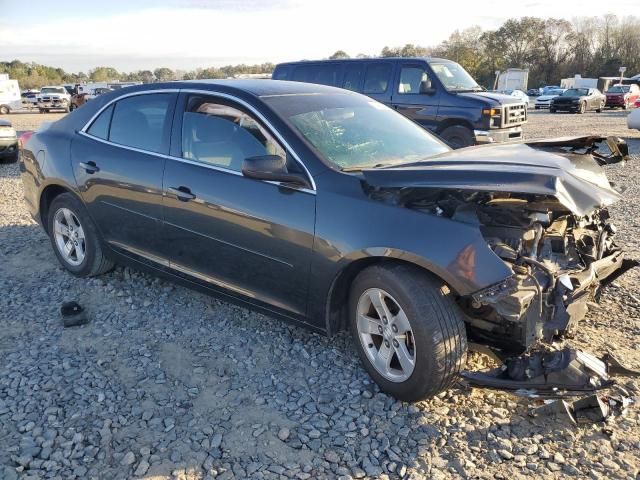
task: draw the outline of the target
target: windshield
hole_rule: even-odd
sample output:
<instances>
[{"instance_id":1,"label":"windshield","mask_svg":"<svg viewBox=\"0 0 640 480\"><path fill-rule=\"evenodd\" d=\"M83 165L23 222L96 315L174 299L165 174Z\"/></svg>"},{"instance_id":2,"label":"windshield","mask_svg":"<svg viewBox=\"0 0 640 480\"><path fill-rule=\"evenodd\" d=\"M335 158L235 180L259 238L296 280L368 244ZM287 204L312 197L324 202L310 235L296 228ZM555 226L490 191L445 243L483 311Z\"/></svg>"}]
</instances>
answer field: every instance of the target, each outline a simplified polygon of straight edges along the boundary
<instances>
[{"instance_id":1,"label":"windshield","mask_svg":"<svg viewBox=\"0 0 640 480\"><path fill-rule=\"evenodd\" d=\"M629 92L630 88L629 86L612 86L608 91L608 93L624 93Z\"/></svg>"},{"instance_id":2,"label":"windshield","mask_svg":"<svg viewBox=\"0 0 640 480\"><path fill-rule=\"evenodd\" d=\"M48 87L44 87L41 91L42 94L53 93L65 93L65 89L63 88Z\"/></svg>"},{"instance_id":3,"label":"windshield","mask_svg":"<svg viewBox=\"0 0 640 480\"><path fill-rule=\"evenodd\" d=\"M588 89L582 88L575 88L573 89L569 89L562 93L561 96L571 97L584 96L588 95Z\"/></svg>"},{"instance_id":4,"label":"windshield","mask_svg":"<svg viewBox=\"0 0 640 480\"><path fill-rule=\"evenodd\" d=\"M483 90L465 69L455 62L445 61L447 62L441 62L429 63L429 64L439 79L448 91L479 91Z\"/></svg>"},{"instance_id":5,"label":"windshield","mask_svg":"<svg viewBox=\"0 0 640 480\"><path fill-rule=\"evenodd\" d=\"M301 136L311 144L326 161L344 170L357 170L361 168L375 167L419 161L450 150L447 146L425 130L402 115L380 103L363 96L354 94L319 94L315 95L294 95L263 97L263 100L291 125Z\"/></svg>"}]
</instances>

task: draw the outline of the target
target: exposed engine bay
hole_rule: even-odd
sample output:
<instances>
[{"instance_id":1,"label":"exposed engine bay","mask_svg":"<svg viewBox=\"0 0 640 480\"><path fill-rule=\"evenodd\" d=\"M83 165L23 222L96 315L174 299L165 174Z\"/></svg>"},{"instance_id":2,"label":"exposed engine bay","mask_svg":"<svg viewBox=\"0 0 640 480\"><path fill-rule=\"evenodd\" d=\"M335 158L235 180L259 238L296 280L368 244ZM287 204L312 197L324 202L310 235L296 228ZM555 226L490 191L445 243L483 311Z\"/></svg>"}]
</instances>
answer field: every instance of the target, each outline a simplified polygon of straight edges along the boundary
<instances>
[{"instance_id":1,"label":"exposed engine bay","mask_svg":"<svg viewBox=\"0 0 640 480\"><path fill-rule=\"evenodd\" d=\"M581 352L566 351L566 347L552 344L574 335L579 321L587 314L588 302L597 301L602 288L639 263L625 258L622 250L615 242L616 227L611 221L607 207L621 197L606 178L601 166L624 161L628 152L626 144L620 138L583 137L528 143L529 150L522 150L522 145L514 147L514 153L528 154L526 161L480 158L474 169L471 161L435 163L428 175L426 167L401 170L394 185L375 172L366 172L365 177L373 187L370 193L372 197L426 213L477 227L490 249L513 273L499 283L458 298L458 303L467 316L467 335L470 341L504 362L502 368L490 374L470 374L466 376L472 385L552 395L562 391L586 392L609 386L608 367L605 361ZM478 157L480 149L468 149ZM591 381L595 374L599 381Z\"/></svg>"}]
</instances>

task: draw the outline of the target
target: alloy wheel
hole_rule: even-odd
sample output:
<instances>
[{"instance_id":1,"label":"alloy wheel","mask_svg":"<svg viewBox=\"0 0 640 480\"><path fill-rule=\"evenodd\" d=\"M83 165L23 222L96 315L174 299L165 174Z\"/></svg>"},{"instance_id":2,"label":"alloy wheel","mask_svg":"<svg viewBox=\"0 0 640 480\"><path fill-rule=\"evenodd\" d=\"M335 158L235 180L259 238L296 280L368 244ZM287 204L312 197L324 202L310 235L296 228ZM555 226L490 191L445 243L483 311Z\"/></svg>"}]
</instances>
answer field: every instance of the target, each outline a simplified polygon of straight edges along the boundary
<instances>
[{"instance_id":1,"label":"alloy wheel","mask_svg":"<svg viewBox=\"0 0 640 480\"><path fill-rule=\"evenodd\" d=\"M399 304L390 294L379 288L372 288L363 292L359 299L357 309L357 330L359 340L369 361L380 374L386 379L393 382L404 382L410 377L414 370L416 357L416 347L412 328L408 318Z\"/></svg>"},{"instance_id":2,"label":"alloy wheel","mask_svg":"<svg viewBox=\"0 0 640 480\"><path fill-rule=\"evenodd\" d=\"M70 209L64 208L60 208L55 214L53 223L55 242L59 252L64 260L72 266L77 266L82 263L86 255L86 242L83 228L75 214Z\"/></svg>"}]
</instances>

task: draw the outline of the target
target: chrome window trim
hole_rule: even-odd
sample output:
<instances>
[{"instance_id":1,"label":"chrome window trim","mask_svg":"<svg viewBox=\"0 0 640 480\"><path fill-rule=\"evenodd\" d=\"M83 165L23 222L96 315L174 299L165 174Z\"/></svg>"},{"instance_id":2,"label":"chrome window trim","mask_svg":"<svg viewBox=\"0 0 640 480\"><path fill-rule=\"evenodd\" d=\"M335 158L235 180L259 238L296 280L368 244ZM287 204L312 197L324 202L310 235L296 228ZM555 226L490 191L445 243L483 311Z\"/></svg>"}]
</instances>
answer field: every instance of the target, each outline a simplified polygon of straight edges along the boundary
<instances>
[{"instance_id":1,"label":"chrome window trim","mask_svg":"<svg viewBox=\"0 0 640 480\"><path fill-rule=\"evenodd\" d=\"M317 190L315 180L305 165L296 153L272 124L254 107L247 102L233 95L227 93L209 90L191 89L165 89L147 90L132 92L116 97L101 107L77 133L109 145L127 149L133 151L157 156L162 158L180 161L184 163L192 164L235 175L243 176L241 172L212 165L207 163L140 149L116 143L91 135L87 131L96 118L105 110L114 103L125 98L140 95L160 93L192 93L224 98L235 102L241 105L247 109L263 123L267 126L269 130L293 157L296 162L300 165L310 180L312 188L299 188L273 181L262 181L264 182L288 188L307 193L316 194Z\"/></svg>"}]
</instances>

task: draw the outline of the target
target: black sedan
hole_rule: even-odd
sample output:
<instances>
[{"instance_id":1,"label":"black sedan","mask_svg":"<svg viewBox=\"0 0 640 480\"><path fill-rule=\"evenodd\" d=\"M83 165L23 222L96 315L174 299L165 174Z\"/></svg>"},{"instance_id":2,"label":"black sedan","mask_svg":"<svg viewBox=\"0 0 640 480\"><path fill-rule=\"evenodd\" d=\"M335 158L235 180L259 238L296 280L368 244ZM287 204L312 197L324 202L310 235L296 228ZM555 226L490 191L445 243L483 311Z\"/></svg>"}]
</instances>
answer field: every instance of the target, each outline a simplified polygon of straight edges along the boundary
<instances>
[{"instance_id":1,"label":"black sedan","mask_svg":"<svg viewBox=\"0 0 640 480\"><path fill-rule=\"evenodd\" d=\"M558 96L554 97L551 101L550 106L550 112L554 113L558 111L567 111L576 112L581 114L590 110L594 110L599 113L604 109L606 101L605 95L595 88L572 88L566 90Z\"/></svg>"},{"instance_id":2,"label":"black sedan","mask_svg":"<svg viewBox=\"0 0 640 480\"><path fill-rule=\"evenodd\" d=\"M561 337L586 311L587 301L604 279L630 268L614 241L605 206L620 198L597 165L625 159L625 144L611 141L612 153L605 158L597 149L605 140L599 137L469 148L454 151L428 132L395 111L363 95L329 87L293 82L260 80L158 83L127 88L105 94L30 137L20 157L26 202L33 217L45 228L59 262L74 276L88 277L108 272L116 262L146 270L329 335L349 328L366 370L384 390L404 400L426 399L453 384L463 367L468 345L483 345L504 360L525 358L529 348ZM532 374L525 378L507 369L501 372L500 384L506 389L557 388ZM557 371L568 366L561 361L554 363Z\"/></svg>"},{"instance_id":3,"label":"black sedan","mask_svg":"<svg viewBox=\"0 0 640 480\"><path fill-rule=\"evenodd\" d=\"M18 146L18 140L16 132L11 123L7 120L0 119L0 161L17 162L19 153Z\"/></svg>"}]
</instances>

